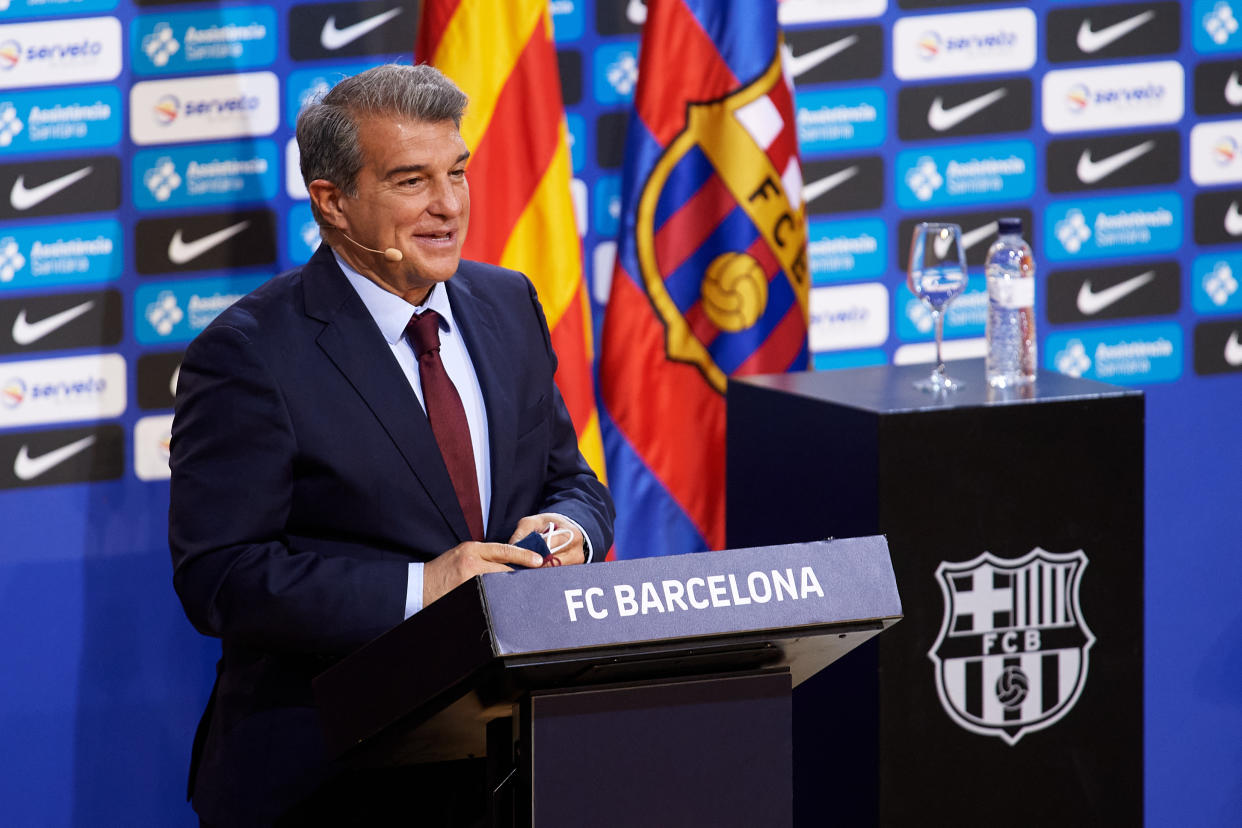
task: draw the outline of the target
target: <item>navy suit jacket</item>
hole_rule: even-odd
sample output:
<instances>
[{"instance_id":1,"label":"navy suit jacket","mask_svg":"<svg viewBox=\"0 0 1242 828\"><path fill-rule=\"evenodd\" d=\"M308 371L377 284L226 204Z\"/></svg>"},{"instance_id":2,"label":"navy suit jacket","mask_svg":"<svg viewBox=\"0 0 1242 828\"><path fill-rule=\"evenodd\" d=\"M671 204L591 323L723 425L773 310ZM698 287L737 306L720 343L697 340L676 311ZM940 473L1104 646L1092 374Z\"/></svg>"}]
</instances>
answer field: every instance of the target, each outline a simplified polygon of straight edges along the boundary
<instances>
[{"instance_id":1,"label":"navy suit jacket","mask_svg":"<svg viewBox=\"0 0 1242 828\"><path fill-rule=\"evenodd\" d=\"M170 540L176 589L192 624L223 643L217 686L195 743L191 787L195 808L209 823L246 824L268 821L334 773L325 760L309 680L328 665L403 619L408 563L430 559L470 538L465 520L424 412L369 312L324 244L306 266L277 276L225 311L188 346L180 371L171 446ZM552 510L573 519L587 531L599 559L612 543L613 502L580 455L568 412L552 381L556 363L544 317L531 282L518 273L464 260L445 286L483 392L490 442L492 489L487 541L507 542L521 517Z\"/></svg>"}]
</instances>

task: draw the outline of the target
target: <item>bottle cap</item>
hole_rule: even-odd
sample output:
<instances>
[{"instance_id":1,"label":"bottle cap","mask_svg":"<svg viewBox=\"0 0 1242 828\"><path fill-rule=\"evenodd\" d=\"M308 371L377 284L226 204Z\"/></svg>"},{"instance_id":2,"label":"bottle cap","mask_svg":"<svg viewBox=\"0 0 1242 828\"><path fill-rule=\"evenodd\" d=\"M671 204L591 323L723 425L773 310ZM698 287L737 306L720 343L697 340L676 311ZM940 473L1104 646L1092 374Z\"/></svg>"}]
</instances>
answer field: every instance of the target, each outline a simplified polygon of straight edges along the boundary
<instances>
[{"instance_id":1,"label":"bottle cap","mask_svg":"<svg viewBox=\"0 0 1242 828\"><path fill-rule=\"evenodd\" d=\"M1022 221L1020 217L1003 217L998 219L998 232L1001 235L1016 234L1021 234L1022 230Z\"/></svg>"}]
</instances>

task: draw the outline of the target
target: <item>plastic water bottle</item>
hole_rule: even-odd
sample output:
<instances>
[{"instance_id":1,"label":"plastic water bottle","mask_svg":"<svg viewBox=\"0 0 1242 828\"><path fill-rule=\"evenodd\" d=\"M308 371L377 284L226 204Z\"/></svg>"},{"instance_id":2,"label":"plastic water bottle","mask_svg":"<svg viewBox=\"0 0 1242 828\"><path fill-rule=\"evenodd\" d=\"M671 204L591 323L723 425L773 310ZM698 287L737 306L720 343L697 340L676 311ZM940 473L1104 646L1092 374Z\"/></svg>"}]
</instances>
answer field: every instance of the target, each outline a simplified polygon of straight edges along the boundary
<instances>
[{"instance_id":1,"label":"plastic water bottle","mask_svg":"<svg viewBox=\"0 0 1242 828\"><path fill-rule=\"evenodd\" d=\"M998 221L999 237L988 250L985 266L989 305L986 327L986 378L991 387L1004 388L1031 382L1036 377L1037 352L1034 305L1035 301L1035 268L1031 249L1022 237L1021 218L1002 218Z\"/></svg>"}]
</instances>

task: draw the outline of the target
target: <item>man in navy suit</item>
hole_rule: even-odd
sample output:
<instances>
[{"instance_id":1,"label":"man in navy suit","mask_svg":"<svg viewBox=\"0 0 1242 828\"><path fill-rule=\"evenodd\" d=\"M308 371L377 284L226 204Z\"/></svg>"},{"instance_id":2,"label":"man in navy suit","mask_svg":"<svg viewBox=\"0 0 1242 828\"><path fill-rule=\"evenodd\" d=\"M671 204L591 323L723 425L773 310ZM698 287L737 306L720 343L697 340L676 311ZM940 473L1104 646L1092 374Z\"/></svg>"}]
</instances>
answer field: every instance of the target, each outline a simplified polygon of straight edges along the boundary
<instances>
[{"instance_id":1,"label":"man in navy suit","mask_svg":"<svg viewBox=\"0 0 1242 828\"><path fill-rule=\"evenodd\" d=\"M347 814L368 825L395 790L414 825L470 822L484 807L474 770L432 768L390 778L381 773L345 776L324 755L309 682L322 669L477 574L543 564L539 555L509 543L553 525L569 543L555 556L566 565L602 558L612 541L613 502L580 455L568 412L553 382L556 360L543 314L531 283L522 274L459 259L469 217L468 152L458 130L466 97L432 67L385 66L345 80L300 116L297 128L303 174L324 242L307 265L276 277L222 313L188 348L181 368L172 436L170 534L175 587L195 628L223 640L217 685L195 741L190 785L194 806L205 825L331 824ZM466 414L449 450L429 408L427 347L417 354L406 329L415 311L432 309L440 360Z\"/></svg>"}]
</instances>

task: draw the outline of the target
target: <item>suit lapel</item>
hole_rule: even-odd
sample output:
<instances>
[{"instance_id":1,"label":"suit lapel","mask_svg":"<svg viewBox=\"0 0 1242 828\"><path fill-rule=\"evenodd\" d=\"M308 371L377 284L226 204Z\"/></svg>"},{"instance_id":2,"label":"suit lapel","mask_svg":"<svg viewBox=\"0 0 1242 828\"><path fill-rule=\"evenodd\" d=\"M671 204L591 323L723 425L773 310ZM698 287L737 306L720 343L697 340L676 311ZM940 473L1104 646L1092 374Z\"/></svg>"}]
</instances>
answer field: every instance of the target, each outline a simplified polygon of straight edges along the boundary
<instances>
[{"instance_id":1,"label":"suit lapel","mask_svg":"<svg viewBox=\"0 0 1242 828\"><path fill-rule=\"evenodd\" d=\"M460 328L483 395L486 413L491 465L491 496L488 520L489 537L500 527L513 477L513 460L515 448L515 399L511 385L502 376L507 346L497 314L488 295L460 271L446 283L455 320Z\"/></svg>"},{"instance_id":2,"label":"suit lapel","mask_svg":"<svg viewBox=\"0 0 1242 828\"><path fill-rule=\"evenodd\" d=\"M323 243L302 272L307 315L325 324L315 341L361 396L392 440L418 482L433 502L460 541L470 540L469 530L428 421L406 379L366 307L338 267L328 245Z\"/></svg>"}]
</instances>

